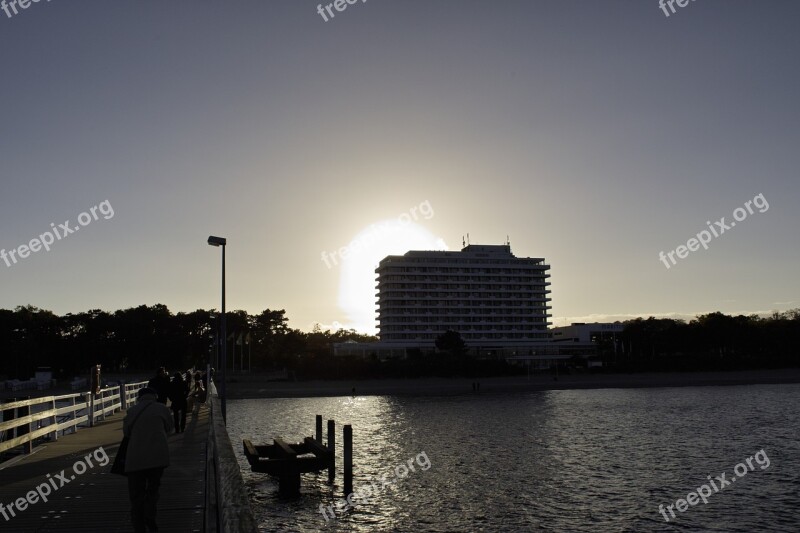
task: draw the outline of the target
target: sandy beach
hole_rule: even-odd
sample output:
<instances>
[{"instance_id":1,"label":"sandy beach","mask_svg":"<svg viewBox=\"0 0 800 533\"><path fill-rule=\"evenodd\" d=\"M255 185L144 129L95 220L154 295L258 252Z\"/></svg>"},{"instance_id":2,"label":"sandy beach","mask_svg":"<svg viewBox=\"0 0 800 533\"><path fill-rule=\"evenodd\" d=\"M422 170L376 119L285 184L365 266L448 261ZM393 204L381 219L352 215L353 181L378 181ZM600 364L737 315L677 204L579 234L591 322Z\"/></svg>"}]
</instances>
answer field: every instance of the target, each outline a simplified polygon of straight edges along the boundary
<instances>
[{"instance_id":1,"label":"sandy beach","mask_svg":"<svg viewBox=\"0 0 800 533\"><path fill-rule=\"evenodd\" d=\"M682 387L691 386L719 386L800 383L800 369L789 369L717 372L617 374L597 375L560 375L556 381L551 375L521 376L489 378L426 378L408 379L275 382L265 382L257 375L246 376L238 375L228 376L227 392L230 399L264 398L352 396L354 388L357 396L393 395L398 396L428 396L473 394L472 382L480 382L480 393L516 392L575 389Z\"/></svg>"}]
</instances>

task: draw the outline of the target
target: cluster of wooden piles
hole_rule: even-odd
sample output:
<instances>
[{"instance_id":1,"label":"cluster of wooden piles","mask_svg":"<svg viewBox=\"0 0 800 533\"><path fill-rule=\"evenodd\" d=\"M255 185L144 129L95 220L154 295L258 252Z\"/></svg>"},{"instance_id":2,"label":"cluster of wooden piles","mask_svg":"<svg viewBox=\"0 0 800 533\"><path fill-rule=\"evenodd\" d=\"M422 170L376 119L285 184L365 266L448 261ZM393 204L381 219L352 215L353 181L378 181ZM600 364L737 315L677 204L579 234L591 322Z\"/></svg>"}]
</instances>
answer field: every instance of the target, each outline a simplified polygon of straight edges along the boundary
<instances>
[{"instance_id":1,"label":"cluster of wooden piles","mask_svg":"<svg viewBox=\"0 0 800 533\"><path fill-rule=\"evenodd\" d=\"M264 473L279 478L279 496L290 498L300 496L300 474L318 472L327 469L330 484L335 480L335 421L328 420L327 446L322 444L322 415L316 415L316 438L306 437L299 443L287 443L282 437L274 437L272 445L255 445L248 439L243 440L244 452L252 471ZM352 494L352 427L346 424L343 431L344 443L344 494Z\"/></svg>"}]
</instances>

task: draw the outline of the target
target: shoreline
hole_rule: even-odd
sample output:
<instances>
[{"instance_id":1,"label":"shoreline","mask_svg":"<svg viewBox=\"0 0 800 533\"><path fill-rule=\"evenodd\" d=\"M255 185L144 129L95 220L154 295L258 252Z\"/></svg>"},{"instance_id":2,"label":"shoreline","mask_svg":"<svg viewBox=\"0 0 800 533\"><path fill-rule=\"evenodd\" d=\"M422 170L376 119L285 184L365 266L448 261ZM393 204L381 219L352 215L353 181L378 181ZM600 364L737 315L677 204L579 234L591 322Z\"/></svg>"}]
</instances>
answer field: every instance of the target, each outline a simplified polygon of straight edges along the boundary
<instances>
[{"instance_id":1,"label":"shoreline","mask_svg":"<svg viewBox=\"0 0 800 533\"><path fill-rule=\"evenodd\" d=\"M711 386L725 386L800 383L800 368L788 369L702 372L686 373L600 374L560 375L556 381L552 375L518 376L483 378L422 378L400 379L336 380L318 380L302 382L261 382L258 375L230 375L226 386L229 399L298 398L349 396L447 396L473 393L472 382L480 383L480 393L527 392L554 390L601 389L610 388L657 388Z\"/></svg>"}]
</instances>

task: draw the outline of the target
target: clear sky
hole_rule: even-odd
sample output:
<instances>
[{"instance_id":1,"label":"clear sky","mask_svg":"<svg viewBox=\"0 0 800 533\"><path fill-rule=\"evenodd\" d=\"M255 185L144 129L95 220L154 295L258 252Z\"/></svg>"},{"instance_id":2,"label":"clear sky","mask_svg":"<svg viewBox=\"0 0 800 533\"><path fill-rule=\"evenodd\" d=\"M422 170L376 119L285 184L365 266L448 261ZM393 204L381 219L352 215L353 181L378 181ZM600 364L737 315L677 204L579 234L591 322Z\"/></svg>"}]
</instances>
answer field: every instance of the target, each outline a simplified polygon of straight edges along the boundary
<instances>
[{"instance_id":1,"label":"clear sky","mask_svg":"<svg viewBox=\"0 0 800 533\"><path fill-rule=\"evenodd\" d=\"M544 257L551 265L553 323L652 315L687 317L703 312L760 313L800 307L800 204L799 1L696 1L666 16L655 0L371 0L354 3L325 22L313 0L41 1L8 16L0 10L0 70L3 90L0 111L0 248L9 252L68 220L71 229L85 210L87 226L8 266L0 260L0 308L30 304L62 313L164 303L174 312L219 307L220 251L205 244L210 234L227 237L228 309L286 309L292 327L309 330L315 322L371 329L375 264L380 255L417 248L458 250L466 233L473 244L502 244L508 236L517 257ZM750 201L750 214L697 250L659 260L722 217L729 227L735 210Z\"/></svg>"}]
</instances>

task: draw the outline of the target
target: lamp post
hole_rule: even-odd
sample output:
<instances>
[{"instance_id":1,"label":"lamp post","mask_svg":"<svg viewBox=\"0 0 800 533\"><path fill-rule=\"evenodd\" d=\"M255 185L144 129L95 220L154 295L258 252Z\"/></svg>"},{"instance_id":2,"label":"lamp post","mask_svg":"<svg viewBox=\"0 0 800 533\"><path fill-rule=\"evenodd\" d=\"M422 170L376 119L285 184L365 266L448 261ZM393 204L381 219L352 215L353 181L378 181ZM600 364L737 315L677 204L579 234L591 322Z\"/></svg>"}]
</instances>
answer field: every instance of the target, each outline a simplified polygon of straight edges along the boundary
<instances>
[{"instance_id":1,"label":"lamp post","mask_svg":"<svg viewBox=\"0 0 800 533\"><path fill-rule=\"evenodd\" d=\"M226 239L221 237L209 236L207 241L209 245L217 247L222 246L222 297L221 312L220 335L220 340L222 341L221 360L220 385L220 393L222 416L226 423L226 352L227 346L226 327L225 304L225 255Z\"/></svg>"}]
</instances>

